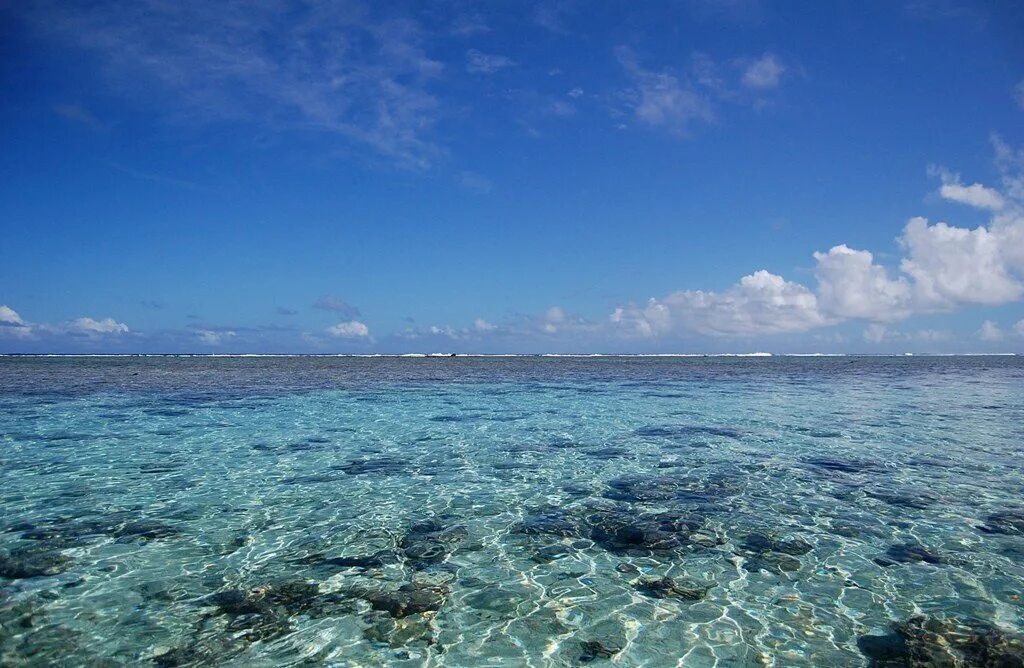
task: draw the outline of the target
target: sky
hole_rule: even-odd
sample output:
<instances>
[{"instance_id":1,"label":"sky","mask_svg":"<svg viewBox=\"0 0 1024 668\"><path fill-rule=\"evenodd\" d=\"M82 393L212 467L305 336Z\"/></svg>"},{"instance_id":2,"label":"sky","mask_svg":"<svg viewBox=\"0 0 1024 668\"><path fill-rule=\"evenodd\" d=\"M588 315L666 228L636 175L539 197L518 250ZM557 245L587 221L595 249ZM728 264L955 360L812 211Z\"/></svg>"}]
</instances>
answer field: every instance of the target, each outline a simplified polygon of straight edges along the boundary
<instances>
[{"instance_id":1,"label":"sky","mask_svg":"<svg viewBox=\"0 0 1024 668\"><path fill-rule=\"evenodd\" d=\"M0 353L406 353L1024 352L1024 3L947 0L795 3L765 0L397 2L0 1Z\"/></svg>"}]
</instances>

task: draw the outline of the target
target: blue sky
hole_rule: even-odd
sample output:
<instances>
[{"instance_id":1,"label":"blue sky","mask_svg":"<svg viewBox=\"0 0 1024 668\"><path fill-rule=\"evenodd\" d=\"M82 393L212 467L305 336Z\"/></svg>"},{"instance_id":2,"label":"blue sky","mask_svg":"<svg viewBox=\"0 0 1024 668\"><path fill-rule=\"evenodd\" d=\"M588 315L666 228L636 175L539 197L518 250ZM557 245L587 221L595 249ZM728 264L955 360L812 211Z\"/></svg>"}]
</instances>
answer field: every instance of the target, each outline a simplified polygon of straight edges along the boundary
<instances>
[{"instance_id":1,"label":"blue sky","mask_svg":"<svg viewBox=\"0 0 1024 668\"><path fill-rule=\"evenodd\" d=\"M752 0L677 0L673 2L195 3L34 2L0 3L0 352L407 352L1024 351L1024 7L1006 2L775 3Z\"/></svg>"}]
</instances>

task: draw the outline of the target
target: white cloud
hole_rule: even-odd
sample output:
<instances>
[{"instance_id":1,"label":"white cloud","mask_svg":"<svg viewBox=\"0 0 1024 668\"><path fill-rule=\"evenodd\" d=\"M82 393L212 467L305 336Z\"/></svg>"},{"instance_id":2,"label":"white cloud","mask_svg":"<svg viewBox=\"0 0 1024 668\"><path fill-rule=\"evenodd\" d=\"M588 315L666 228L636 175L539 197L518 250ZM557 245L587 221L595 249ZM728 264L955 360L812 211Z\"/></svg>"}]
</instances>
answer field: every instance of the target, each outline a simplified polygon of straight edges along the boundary
<instances>
[{"instance_id":1,"label":"white cloud","mask_svg":"<svg viewBox=\"0 0 1024 668\"><path fill-rule=\"evenodd\" d=\"M800 332L829 324L834 321L819 310L816 295L803 285L785 280L780 276L761 270L740 279L739 283L724 292L680 291L649 304L644 313L653 313L664 319L666 310L673 323L703 334L718 335L749 335ZM664 330L664 325L648 319L652 331Z\"/></svg>"},{"instance_id":2,"label":"white cloud","mask_svg":"<svg viewBox=\"0 0 1024 668\"><path fill-rule=\"evenodd\" d=\"M200 329L195 332L201 343L208 345L218 345L222 343L227 339L231 339L236 337L236 332L228 330L214 330Z\"/></svg>"},{"instance_id":3,"label":"white cloud","mask_svg":"<svg viewBox=\"0 0 1024 668\"><path fill-rule=\"evenodd\" d=\"M997 191L977 183L965 186L959 183L944 183L940 189L940 195L945 199L961 203L978 208L993 210L1002 209L1005 205L1003 198Z\"/></svg>"},{"instance_id":4,"label":"white cloud","mask_svg":"<svg viewBox=\"0 0 1024 668\"><path fill-rule=\"evenodd\" d=\"M1002 340L1005 336L1005 333L1000 329L996 323L990 320L986 320L982 324L977 333L978 338L984 341L994 342Z\"/></svg>"},{"instance_id":5,"label":"white cloud","mask_svg":"<svg viewBox=\"0 0 1024 668\"><path fill-rule=\"evenodd\" d=\"M942 183L939 190L940 196L944 199L960 203L977 208L998 211L1007 204L998 191L978 183L974 183L970 185L963 185L960 176L944 168L938 167L930 167L928 172L940 178Z\"/></svg>"},{"instance_id":6,"label":"white cloud","mask_svg":"<svg viewBox=\"0 0 1024 668\"><path fill-rule=\"evenodd\" d=\"M0 305L0 323L8 325L24 325L25 323L17 312L5 305Z\"/></svg>"},{"instance_id":7,"label":"white cloud","mask_svg":"<svg viewBox=\"0 0 1024 668\"><path fill-rule=\"evenodd\" d=\"M914 280L919 305L950 308L958 304L967 303L995 305L1017 300L1024 294L1024 286L1013 276L1004 256L1004 236L985 227L970 229L951 226L942 222L931 225L926 219L918 217L908 223L900 240L909 255L901 262L901 269Z\"/></svg>"},{"instance_id":8,"label":"white cloud","mask_svg":"<svg viewBox=\"0 0 1024 668\"><path fill-rule=\"evenodd\" d=\"M474 322L474 330L481 332L488 332L496 330L497 326L481 318L477 318Z\"/></svg>"},{"instance_id":9,"label":"white cloud","mask_svg":"<svg viewBox=\"0 0 1024 668\"><path fill-rule=\"evenodd\" d=\"M70 322L67 327L68 332L79 333L93 336L104 335L118 335L128 333L129 329L127 325L116 321L112 318L106 318L99 321L89 317L80 317Z\"/></svg>"},{"instance_id":10,"label":"white cloud","mask_svg":"<svg viewBox=\"0 0 1024 668\"><path fill-rule=\"evenodd\" d=\"M515 61L505 56L483 53L475 49L471 49L467 51L467 61L466 68L467 72L473 73L492 74L501 70L515 66Z\"/></svg>"},{"instance_id":11,"label":"white cloud","mask_svg":"<svg viewBox=\"0 0 1024 668\"><path fill-rule=\"evenodd\" d=\"M616 308L610 316L610 321L619 332L628 335L647 337L656 337L672 330L672 314L666 305L653 298L648 301L646 306L642 308L632 305Z\"/></svg>"},{"instance_id":12,"label":"white cloud","mask_svg":"<svg viewBox=\"0 0 1024 668\"><path fill-rule=\"evenodd\" d=\"M347 338L354 339L365 338L369 336L369 329L365 324L359 321L354 320L340 323L339 323L328 328L327 331L330 335L341 338Z\"/></svg>"},{"instance_id":13,"label":"white cloud","mask_svg":"<svg viewBox=\"0 0 1024 668\"><path fill-rule=\"evenodd\" d=\"M34 334L32 326L23 320L19 314L13 309L5 305L0 305L0 338L15 338L22 339L31 338Z\"/></svg>"},{"instance_id":14,"label":"white cloud","mask_svg":"<svg viewBox=\"0 0 1024 668\"><path fill-rule=\"evenodd\" d=\"M1024 337L1024 318L1014 324L1013 328L1014 334L1020 337Z\"/></svg>"},{"instance_id":15,"label":"white cloud","mask_svg":"<svg viewBox=\"0 0 1024 668\"><path fill-rule=\"evenodd\" d=\"M874 263L871 252L850 249L845 244L831 248L827 253L815 252L814 257L817 262L815 273L818 283L818 298L821 309L830 314L844 319L853 318L887 322L907 317L911 311L911 287L904 278L890 279L885 268Z\"/></svg>"},{"instance_id":16,"label":"white cloud","mask_svg":"<svg viewBox=\"0 0 1024 668\"><path fill-rule=\"evenodd\" d=\"M627 48L621 46L616 52L620 62L634 82L634 87L628 94L636 118L648 125L662 128L679 135L685 135L692 124L713 122L715 118L711 102L688 83L667 72L654 72L646 70L639 66L635 54Z\"/></svg>"},{"instance_id":17,"label":"white cloud","mask_svg":"<svg viewBox=\"0 0 1024 668\"><path fill-rule=\"evenodd\" d=\"M894 277L869 251L852 249L844 244L814 254L817 289L813 290L764 271L756 272L725 292L679 291L640 307L631 304L614 309L609 322L620 334L654 337L687 330L709 335L749 335L798 332L856 319L873 322L864 332L865 339L876 343L886 340L932 342L949 339L948 331L924 330L911 333L891 331L882 326L917 314L951 310L964 305L1000 305L1024 298L1024 152L1015 152L997 137L993 139L1002 188L996 189L975 183L964 187L957 176L945 170L931 168L943 180L942 196L991 212L990 224L970 229L914 217L907 223L898 241L905 252Z\"/></svg>"},{"instance_id":18,"label":"white cloud","mask_svg":"<svg viewBox=\"0 0 1024 668\"><path fill-rule=\"evenodd\" d=\"M774 54L766 53L760 58L749 63L744 70L741 80L742 85L748 88L759 90L767 90L777 88L786 69L780 60Z\"/></svg>"},{"instance_id":19,"label":"white cloud","mask_svg":"<svg viewBox=\"0 0 1024 668\"><path fill-rule=\"evenodd\" d=\"M11 307L4 305L0 305L0 338L33 339L31 338L61 336L86 337L93 339L108 336L119 336L131 332L126 324L117 321L112 318L96 319L89 317L82 317L57 325L53 325L46 323L33 323L26 321Z\"/></svg>"},{"instance_id":20,"label":"white cloud","mask_svg":"<svg viewBox=\"0 0 1024 668\"><path fill-rule=\"evenodd\" d=\"M440 114L440 103L429 88L445 68L427 54L428 37L412 18L392 18L348 2L295 4L286 2L171 2L143 0L125 4L39 2L24 7L25 21L43 35L78 46L96 56L108 79L128 101L149 106L178 122L247 122L271 131L314 130L369 147L405 167L426 169L443 150L433 142L432 128Z\"/></svg>"}]
</instances>

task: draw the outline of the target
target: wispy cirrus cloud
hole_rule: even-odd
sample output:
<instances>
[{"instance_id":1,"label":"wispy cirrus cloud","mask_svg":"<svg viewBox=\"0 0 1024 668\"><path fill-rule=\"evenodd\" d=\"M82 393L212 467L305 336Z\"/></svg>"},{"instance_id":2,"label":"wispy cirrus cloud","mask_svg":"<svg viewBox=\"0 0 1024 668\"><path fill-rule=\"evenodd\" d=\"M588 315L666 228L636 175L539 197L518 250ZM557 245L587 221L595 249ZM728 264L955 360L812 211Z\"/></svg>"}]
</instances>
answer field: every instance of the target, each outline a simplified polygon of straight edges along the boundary
<instances>
[{"instance_id":1,"label":"wispy cirrus cloud","mask_svg":"<svg viewBox=\"0 0 1024 668\"><path fill-rule=\"evenodd\" d=\"M75 45L99 58L108 82L126 98L183 122L246 122L275 130L310 131L336 136L343 141L365 145L402 166L424 169L442 152L430 131L441 112L430 86L445 68L426 52L427 34L408 16L394 17L352 0L335 3L272 1L257 3L142 0L134 3L96 2L38 2L21 10L38 33ZM92 123L84 109L67 104L56 111L69 119Z\"/></svg>"},{"instance_id":2,"label":"wispy cirrus cloud","mask_svg":"<svg viewBox=\"0 0 1024 668\"><path fill-rule=\"evenodd\" d=\"M467 72L477 74L492 74L497 72L514 66L515 62L511 58L501 55L484 53L475 49L470 49L467 53L467 59L466 68Z\"/></svg>"},{"instance_id":3,"label":"wispy cirrus cloud","mask_svg":"<svg viewBox=\"0 0 1024 668\"><path fill-rule=\"evenodd\" d=\"M98 132L102 132L108 130L107 126L103 123L90 111L79 103L64 103L55 105L52 110L59 116L70 122L80 124Z\"/></svg>"},{"instance_id":4,"label":"wispy cirrus cloud","mask_svg":"<svg viewBox=\"0 0 1024 668\"><path fill-rule=\"evenodd\" d=\"M771 53L767 53L762 56L749 62L745 66L740 80L742 85L748 88L762 91L778 88L787 69L778 57Z\"/></svg>"},{"instance_id":5,"label":"wispy cirrus cloud","mask_svg":"<svg viewBox=\"0 0 1024 668\"><path fill-rule=\"evenodd\" d=\"M627 47L617 47L616 52L617 58L635 85L625 93L628 102L638 120L650 126L663 128L677 135L686 136L693 125L713 122L715 118L712 102L707 93L698 89L686 78L668 71L657 72L642 68L634 51Z\"/></svg>"},{"instance_id":6,"label":"wispy cirrus cloud","mask_svg":"<svg viewBox=\"0 0 1024 668\"><path fill-rule=\"evenodd\" d=\"M325 295L317 299L313 304L313 308L332 312L336 313L345 318L357 318L360 314L359 309L346 301L334 295Z\"/></svg>"},{"instance_id":7,"label":"wispy cirrus cloud","mask_svg":"<svg viewBox=\"0 0 1024 668\"><path fill-rule=\"evenodd\" d=\"M702 53L693 53L687 67L655 70L642 65L636 52L626 45L615 48L615 55L631 82L631 86L621 93L627 107L638 121L648 126L661 129L679 137L689 137L697 127L718 122L720 110L729 105L762 107L769 103L768 95L780 87L788 68L778 56L768 53L754 59L740 58L723 64Z\"/></svg>"}]
</instances>

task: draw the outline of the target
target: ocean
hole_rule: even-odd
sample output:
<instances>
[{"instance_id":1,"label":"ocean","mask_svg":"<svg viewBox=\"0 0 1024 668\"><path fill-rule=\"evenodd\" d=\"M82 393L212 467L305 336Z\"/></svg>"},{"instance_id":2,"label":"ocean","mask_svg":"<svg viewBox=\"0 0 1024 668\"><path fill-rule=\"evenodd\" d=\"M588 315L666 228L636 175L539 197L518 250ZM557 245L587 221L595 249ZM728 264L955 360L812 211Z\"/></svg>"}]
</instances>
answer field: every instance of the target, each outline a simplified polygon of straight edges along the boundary
<instances>
[{"instance_id":1,"label":"ocean","mask_svg":"<svg viewBox=\"0 0 1024 668\"><path fill-rule=\"evenodd\" d=\"M10 357L0 358L0 665L488 666L849 666L992 665L1024 657L1024 359L1017 357Z\"/></svg>"}]
</instances>

